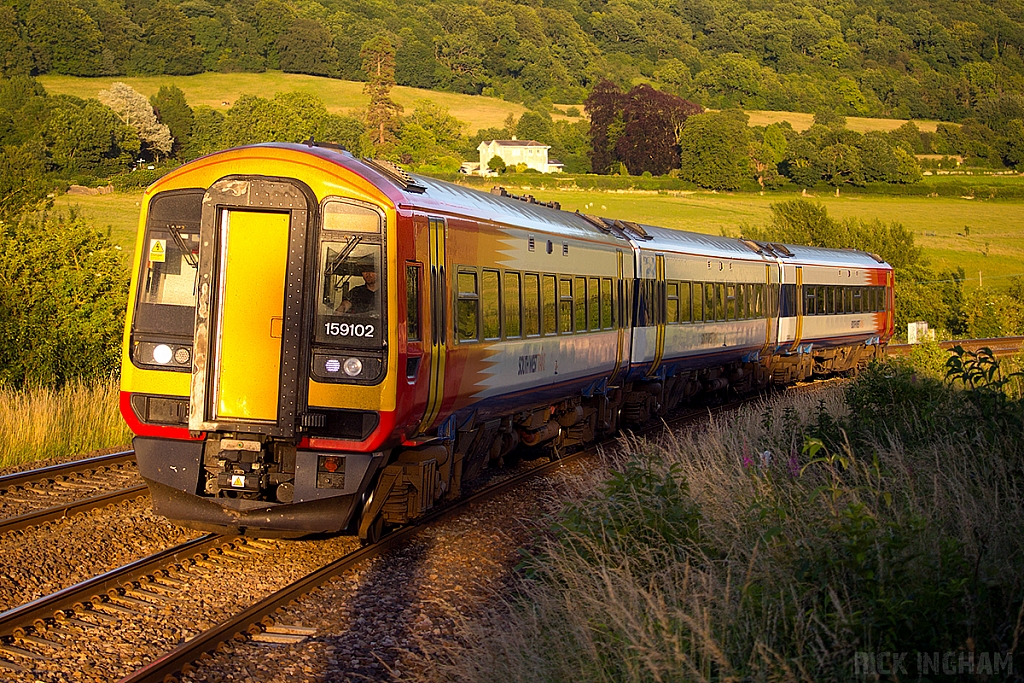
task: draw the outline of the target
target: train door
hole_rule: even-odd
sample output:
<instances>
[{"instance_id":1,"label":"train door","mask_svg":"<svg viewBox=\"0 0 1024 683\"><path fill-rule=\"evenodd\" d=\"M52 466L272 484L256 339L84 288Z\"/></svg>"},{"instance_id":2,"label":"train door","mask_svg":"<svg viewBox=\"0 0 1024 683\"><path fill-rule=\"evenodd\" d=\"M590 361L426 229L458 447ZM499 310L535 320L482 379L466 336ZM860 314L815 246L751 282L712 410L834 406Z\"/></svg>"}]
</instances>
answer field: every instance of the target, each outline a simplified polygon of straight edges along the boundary
<instances>
[{"instance_id":1,"label":"train door","mask_svg":"<svg viewBox=\"0 0 1024 683\"><path fill-rule=\"evenodd\" d=\"M428 273L428 303L427 307L429 321L424 330L430 337L425 340L423 363L429 363L429 369L426 406L418 431L422 433L428 430L439 414L444 396L444 382L447 353L447 308L448 302L446 256L447 227L445 221L439 218L430 218L429 222L428 235L429 262Z\"/></svg>"},{"instance_id":2,"label":"train door","mask_svg":"<svg viewBox=\"0 0 1024 683\"><path fill-rule=\"evenodd\" d=\"M308 364L302 310L306 246L310 209L305 192L294 182L256 178L223 179L211 186L204 197L200 235L199 269L189 427L193 431L225 431L260 434L288 438L294 436L296 419L305 410L306 384L299 379Z\"/></svg>"},{"instance_id":3,"label":"train door","mask_svg":"<svg viewBox=\"0 0 1024 683\"><path fill-rule=\"evenodd\" d=\"M766 300L762 310L765 317L765 345L762 353L772 354L778 343L780 331L779 318L779 289L781 277L781 266L777 263L765 263L765 274Z\"/></svg>"},{"instance_id":4,"label":"train door","mask_svg":"<svg viewBox=\"0 0 1024 683\"><path fill-rule=\"evenodd\" d=\"M666 298L665 257L662 253L655 256L655 276L653 285L654 303L654 322L656 326L654 358L647 376L652 377L656 376L664 356L666 325L666 314L667 302Z\"/></svg>"},{"instance_id":5,"label":"train door","mask_svg":"<svg viewBox=\"0 0 1024 683\"><path fill-rule=\"evenodd\" d=\"M620 249L616 249L617 273L613 298L614 302L613 309L614 324L617 330L615 366L610 374L610 382L615 383L619 373L624 367L628 367L628 359L630 355L628 344L630 336L626 334L627 327L626 316L627 307L626 300L626 290L624 275L624 252Z\"/></svg>"},{"instance_id":6,"label":"train door","mask_svg":"<svg viewBox=\"0 0 1024 683\"><path fill-rule=\"evenodd\" d=\"M795 328L793 341L790 350L795 352L799 347L803 334L804 316L803 274L802 266L795 266Z\"/></svg>"}]
</instances>

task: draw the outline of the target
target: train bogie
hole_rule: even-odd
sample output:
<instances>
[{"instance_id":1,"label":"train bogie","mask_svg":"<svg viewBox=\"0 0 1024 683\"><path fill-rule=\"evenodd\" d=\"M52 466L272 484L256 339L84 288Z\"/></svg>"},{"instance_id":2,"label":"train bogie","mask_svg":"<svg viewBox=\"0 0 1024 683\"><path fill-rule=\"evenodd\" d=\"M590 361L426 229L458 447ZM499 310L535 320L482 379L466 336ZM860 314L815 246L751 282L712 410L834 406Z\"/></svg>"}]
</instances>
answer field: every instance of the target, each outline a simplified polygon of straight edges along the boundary
<instances>
[{"instance_id":1,"label":"train bogie","mask_svg":"<svg viewBox=\"0 0 1024 683\"><path fill-rule=\"evenodd\" d=\"M122 411L135 433L140 471L151 487L156 511L193 526L295 535L352 528L372 540L385 523L404 524L459 493L462 483L521 449L554 454L652 418L700 392L746 391L775 382L855 367L891 336L891 268L860 252L793 248L671 231L583 215L405 174L399 168L314 145L259 145L211 155L171 173L147 191L141 218L130 310L123 349Z\"/></svg>"}]
</instances>

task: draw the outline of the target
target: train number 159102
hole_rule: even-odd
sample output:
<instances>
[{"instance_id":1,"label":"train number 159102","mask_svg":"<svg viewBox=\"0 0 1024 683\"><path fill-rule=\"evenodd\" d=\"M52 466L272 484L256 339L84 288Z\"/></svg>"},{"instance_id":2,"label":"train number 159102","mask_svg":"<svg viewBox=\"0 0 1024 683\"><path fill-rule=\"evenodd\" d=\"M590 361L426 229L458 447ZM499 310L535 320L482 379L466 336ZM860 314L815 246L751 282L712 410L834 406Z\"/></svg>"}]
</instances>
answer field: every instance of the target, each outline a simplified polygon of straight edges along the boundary
<instances>
[{"instance_id":1,"label":"train number 159102","mask_svg":"<svg viewBox=\"0 0 1024 683\"><path fill-rule=\"evenodd\" d=\"M353 324L347 323L327 322L325 325L327 335L331 336L356 337L361 337L370 338L374 336L375 328L374 324Z\"/></svg>"}]
</instances>

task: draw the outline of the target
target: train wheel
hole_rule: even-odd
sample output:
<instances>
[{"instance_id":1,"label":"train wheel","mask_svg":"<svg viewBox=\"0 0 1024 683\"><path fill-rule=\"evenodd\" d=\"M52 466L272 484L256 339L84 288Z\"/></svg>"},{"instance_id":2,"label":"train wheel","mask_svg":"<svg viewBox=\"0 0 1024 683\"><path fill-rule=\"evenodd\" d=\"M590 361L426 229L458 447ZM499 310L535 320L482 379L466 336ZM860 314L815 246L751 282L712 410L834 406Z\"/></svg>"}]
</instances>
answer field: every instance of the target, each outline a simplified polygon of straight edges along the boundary
<instances>
[{"instance_id":1,"label":"train wheel","mask_svg":"<svg viewBox=\"0 0 1024 683\"><path fill-rule=\"evenodd\" d=\"M377 515L375 519L364 529L362 524L360 524L360 539L363 545L369 545L377 543L381 538L383 534L384 519L382 515Z\"/></svg>"}]
</instances>

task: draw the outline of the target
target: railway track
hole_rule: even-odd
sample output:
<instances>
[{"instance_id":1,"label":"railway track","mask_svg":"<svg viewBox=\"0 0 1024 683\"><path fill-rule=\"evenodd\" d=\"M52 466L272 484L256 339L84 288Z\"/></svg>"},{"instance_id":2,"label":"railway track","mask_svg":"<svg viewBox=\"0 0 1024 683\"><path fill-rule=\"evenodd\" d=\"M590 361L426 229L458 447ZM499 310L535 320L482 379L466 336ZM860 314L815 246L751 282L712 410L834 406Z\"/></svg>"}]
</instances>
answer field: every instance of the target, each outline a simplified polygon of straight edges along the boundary
<instances>
[{"instance_id":1,"label":"railway track","mask_svg":"<svg viewBox=\"0 0 1024 683\"><path fill-rule=\"evenodd\" d=\"M128 450L0 476L0 534L60 519L101 507L146 495L146 488L138 474L134 459L134 451Z\"/></svg>"}]
</instances>

